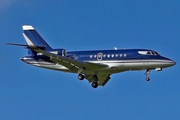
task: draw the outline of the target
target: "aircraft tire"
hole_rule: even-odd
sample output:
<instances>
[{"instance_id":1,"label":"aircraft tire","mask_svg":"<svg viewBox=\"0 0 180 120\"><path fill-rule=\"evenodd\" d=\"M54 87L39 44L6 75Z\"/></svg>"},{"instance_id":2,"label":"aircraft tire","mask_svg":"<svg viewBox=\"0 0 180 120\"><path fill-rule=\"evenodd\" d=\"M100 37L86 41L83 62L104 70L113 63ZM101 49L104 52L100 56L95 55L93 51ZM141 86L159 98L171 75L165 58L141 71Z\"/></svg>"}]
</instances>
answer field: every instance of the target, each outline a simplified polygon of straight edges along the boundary
<instances>
[{"instance_id":1,"label":"aircraft tire","mask_svg":"<svg viewBox=\"0 0 180 120\"><path fill-rule=\"evenodd\" d=\"M148 77L147 76L146 81L150 81L150 78Z\"/></svg>"},{"instance_id":2,"label":"aircraft tire","mask_svg":"<svg viewBox=\"0 0 180 120\"><path fill-rule=\"evenodd\" d=\"M91 86L94 88L97 88L98 87L98 83L96 82L92 82Z\"/></svg>"},{"instance_id":3,"label":"aircraft tire","mask_svg":"<svg viewBox=\"0 0 180 120\"><path fill-rule=\"evenodd\" d=\"M80 74L79 73L78 78L79 80L83 80L84 79L84 75Z\"/></svg>"}]
</instances>

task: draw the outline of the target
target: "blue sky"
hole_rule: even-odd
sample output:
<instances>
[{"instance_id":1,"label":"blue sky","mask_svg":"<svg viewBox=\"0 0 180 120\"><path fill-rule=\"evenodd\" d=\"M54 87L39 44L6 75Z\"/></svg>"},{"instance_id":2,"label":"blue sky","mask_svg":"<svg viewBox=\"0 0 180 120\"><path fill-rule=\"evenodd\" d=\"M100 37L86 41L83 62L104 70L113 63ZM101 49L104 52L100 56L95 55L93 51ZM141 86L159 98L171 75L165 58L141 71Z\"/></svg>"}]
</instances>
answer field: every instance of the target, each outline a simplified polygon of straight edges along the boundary
<instances>
[{"instance_id":1,"label":"blue sky","mask_svg":"<svg viewBox=\"0 0 180 120\"><path fill-rule=\"evenodd\" d=\"M180 87L179 75L180 69L179 65L180 27L180 7L179 9L180 1L176 0L169 1L167 0L106 0L93 0L89 1L81 0L61 0L57 1L53 0L5 0L0 0L0 27L1 41L0 48L1 60L0 64L1 68L0 91L0 119L5 120L64 120L68 119L83 120L97 120L101 119L106 120L110 119L115 120L119 119L126 120L132 119L135 120L143 119L150 120L154 119L165 120L180 120ZM31 66L21 62L19 58L27 54L27 50L20 47L7 46L3 43L9 42L20 43L25 43L22 34L22 30L21 26L26 24L33 25L49 44L54 48L64 48L68 50L112 49L113 47L122 48L146 48L155 50L162 55L171 58L177 62L176 66L165 69L161 72L151 71L151 82L145 82L144 71L127 72L114 75L105 87L100 87L94 90L87 81L78 81L77 75L44 69Z\"/></svg>"}]
</instances>

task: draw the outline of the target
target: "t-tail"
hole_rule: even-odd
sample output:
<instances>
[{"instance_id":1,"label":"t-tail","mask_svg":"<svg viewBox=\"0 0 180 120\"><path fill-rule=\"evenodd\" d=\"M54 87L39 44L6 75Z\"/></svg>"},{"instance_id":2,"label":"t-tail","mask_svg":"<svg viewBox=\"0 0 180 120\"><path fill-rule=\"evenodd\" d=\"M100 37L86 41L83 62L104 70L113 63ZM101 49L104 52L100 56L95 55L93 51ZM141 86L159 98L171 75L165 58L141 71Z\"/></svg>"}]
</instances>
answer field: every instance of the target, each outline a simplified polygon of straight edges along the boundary
<instances>
[{"instance_id":1,"label":"t-tail","mask_svg":"<svg viewBox=\"0 0 180 120\"><path fill-rule=\"evenodd\" d=\"M41 48L41 49L49 51L53 49L46 43L46 42L33 27L29 25L24 25L23 27L22 25L23 31L23 36L27 44L25 46L25 44L9 43L5 43L9 45L22 46L28 49L28 55L36 56L36 53L32 50L30 49L35 47L37 48Z\"/></svg>"},{"instance_id":2,"label":"t-tail","mask_svg":"<svg viewBox=\"0 0 180 120\"><path fill-rule=\"evenodd\" d=\"M42 48L46 50L51 50L52 49L46 42L39 34L32 26L25 25L21 28L23 28L23 36L25 39L27 44L30 48L33 47L37 47Z\"/></svg>"}]
</instances>

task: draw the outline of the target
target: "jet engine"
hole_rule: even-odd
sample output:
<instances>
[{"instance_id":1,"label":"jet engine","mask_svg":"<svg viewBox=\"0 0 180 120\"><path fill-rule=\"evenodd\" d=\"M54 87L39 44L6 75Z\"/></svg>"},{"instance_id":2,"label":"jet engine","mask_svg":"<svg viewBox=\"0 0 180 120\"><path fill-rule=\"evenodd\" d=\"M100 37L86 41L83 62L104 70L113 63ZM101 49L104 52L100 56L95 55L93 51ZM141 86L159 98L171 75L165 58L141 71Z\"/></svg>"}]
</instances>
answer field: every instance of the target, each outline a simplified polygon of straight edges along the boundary
<instances>
[{"instance_id":1,"label":"jet engine","mask_svg":"<svg viewBox=\"0 0 180 120\"><path fill-rule=\"evenodd\" d=\"M56 55L66 56L66 52L67 53L65 49L54 49L48 52Z\"/></svg>"}]
</instances>

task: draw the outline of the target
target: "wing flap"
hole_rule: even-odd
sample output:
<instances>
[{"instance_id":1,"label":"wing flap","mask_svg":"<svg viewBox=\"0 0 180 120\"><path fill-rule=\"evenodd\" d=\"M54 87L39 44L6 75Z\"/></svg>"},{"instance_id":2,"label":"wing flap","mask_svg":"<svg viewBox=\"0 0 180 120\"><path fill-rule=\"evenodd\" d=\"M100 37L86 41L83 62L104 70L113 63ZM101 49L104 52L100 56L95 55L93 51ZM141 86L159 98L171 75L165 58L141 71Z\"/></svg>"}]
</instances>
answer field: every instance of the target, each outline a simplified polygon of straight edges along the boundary
<instances>
[{"instance_id":1,"label":"wing flap","mask_svg":"<svg viewBox=\"0 0 180 120\"><path fill-rule=\"evenodd\" d=\"M108 67L108 65L97 63L86 62L87 64L93 68L95 67L98 68L104 68Z\"/></svg>"},{"instance_id":2,"label":"wing flap","mask_svg":"<svg viewBox=\"0 0 180 120\"><path fill-rule=\"evenodd\" d=\"M98 85L101 86L105 86L106 84L110 79L110 74L99 74L97 75L98 79ZM93 75L90 75L86 74L85 77L89 82L89 83L93 82L93 77L94 79Z\"/></svg>"},{"instance_id":3,"label":"wing flap","mask_svg":"<svg viewBox=\"0 0 180 120\"><path fill-rule=\"evenodd\" d=\"M68 62L57 58L51 57L51 61L56 62L54 63L60 64L64 66L70 70L75 73L77 73L79 69L78 67Z\"/></svg>"}]
</instances>

